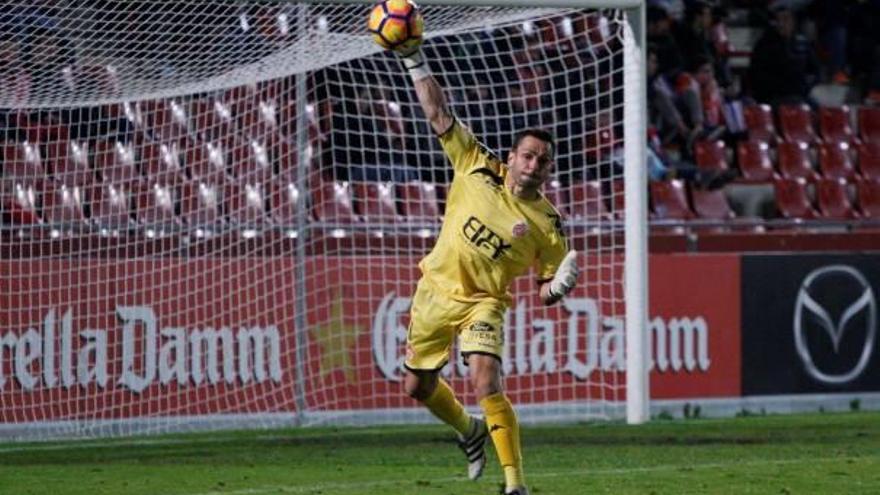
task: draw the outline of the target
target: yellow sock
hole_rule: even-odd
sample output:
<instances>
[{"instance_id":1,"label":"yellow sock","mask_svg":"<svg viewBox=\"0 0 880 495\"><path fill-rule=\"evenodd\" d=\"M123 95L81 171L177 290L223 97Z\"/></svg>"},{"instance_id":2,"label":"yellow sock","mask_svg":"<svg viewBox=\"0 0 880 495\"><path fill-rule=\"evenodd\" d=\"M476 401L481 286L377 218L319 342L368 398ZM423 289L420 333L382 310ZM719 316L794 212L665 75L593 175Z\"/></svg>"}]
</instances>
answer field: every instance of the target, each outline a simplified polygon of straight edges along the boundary
<instances>
[{"instance_id":1,"label":"yellow sock","mask_svg":"<svg viewBox=\"0 0 880 495\"><path fill-rule=\"evenodd\" d=\"M503 393L497 393L486 397L480 401L480 405L484 412L488 428L502 467L504 471L506 487L509 489L524 486L524 479L519 429L518 421L511 403Z\"/></svg>"},{"instance_id":2,"label":"yellow sock","mask_svg":"<svg viewBox=\"0 0 880 495\"><path fill-rule=\"evenodd\" d=\"M457 431L463 435L468 435L470 427L470 416L467 414L462 405L455 397L451 388L443 379L438 379L438 382L432 395L423 402L428 409L438 418L451 426Z\"/></svg>"}]
</instances>

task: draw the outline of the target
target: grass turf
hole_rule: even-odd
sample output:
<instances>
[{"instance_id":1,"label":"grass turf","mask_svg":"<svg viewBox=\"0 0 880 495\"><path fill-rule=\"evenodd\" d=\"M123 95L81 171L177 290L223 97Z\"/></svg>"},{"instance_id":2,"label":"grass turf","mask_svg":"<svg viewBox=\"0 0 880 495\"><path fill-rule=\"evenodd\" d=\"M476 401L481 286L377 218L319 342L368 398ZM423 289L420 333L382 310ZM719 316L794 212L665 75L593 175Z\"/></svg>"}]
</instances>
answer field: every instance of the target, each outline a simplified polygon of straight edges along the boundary
<instances>
[{"instance_id":1,"label":"grass turf","mask_svg":"<svg viewBox=\"0 0 880 495\"><path fill-rule=\"evenodd\" d=\"M475 483L466 480L464 459L452 442L451 430L438 426L334 429L326 428L177 435L110 440L0 445L0 494L89 494L237 495L302 494L339 495L357 494L468 495L497 493L501 475L493 450L483 479ZM634 494L837 494L880 493L880 412L745 417L741 418L658 421L637 427L607 422L561 426L526 426L523 430L526 475L533 495Z\"/></svg>"}]
</instances>

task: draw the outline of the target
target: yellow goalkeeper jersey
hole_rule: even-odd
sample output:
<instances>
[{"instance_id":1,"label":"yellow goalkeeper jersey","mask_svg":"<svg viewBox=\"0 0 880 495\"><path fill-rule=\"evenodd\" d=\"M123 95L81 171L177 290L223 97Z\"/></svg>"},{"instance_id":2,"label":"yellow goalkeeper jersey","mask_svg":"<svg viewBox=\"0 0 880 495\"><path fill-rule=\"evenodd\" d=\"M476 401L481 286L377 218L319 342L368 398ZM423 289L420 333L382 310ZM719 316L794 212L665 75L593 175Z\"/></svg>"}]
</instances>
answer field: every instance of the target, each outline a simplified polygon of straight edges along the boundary
<instances>
[{"instance_id":1,"label":"yellow goalkeeper jersey","mask_svg":"<svg viewBox=\"0 0 880 495\"><path fill-rule=\"evenodd\" d=\"M568 249L559 212L543 195L531 201L516 197L503 183L507 171L500 159L479 142L465 126L456 120L450 129L440 136L440 142L454 169L454 178L448 192L444 222L435 247L419 264L424 278L455 300L476 301L491 297L510 303L509 287L515 278L535 267L539 283L552 278Z\"/></svg>"}]
</instances>

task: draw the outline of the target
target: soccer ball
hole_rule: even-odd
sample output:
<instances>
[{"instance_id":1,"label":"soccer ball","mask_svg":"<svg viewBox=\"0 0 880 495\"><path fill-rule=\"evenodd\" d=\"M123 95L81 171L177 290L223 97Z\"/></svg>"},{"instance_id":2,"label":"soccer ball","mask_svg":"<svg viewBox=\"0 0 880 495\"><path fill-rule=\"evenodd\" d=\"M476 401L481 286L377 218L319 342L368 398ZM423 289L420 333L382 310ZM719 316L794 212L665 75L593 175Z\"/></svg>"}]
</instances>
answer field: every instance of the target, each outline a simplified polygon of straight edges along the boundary
<instances>
[{"instance_id":1,"label":"soccer ball","mask_svg":"<svg viewBox=\"0 0 880 495\"><path fill-rule=\"evenodd\" d=\"M421 44L424 27L423 19L416 4L410 0L383 0L373 8L368 19L368 29L376 43L386 50L409 51Z\"/></svg>"}]
</instances>

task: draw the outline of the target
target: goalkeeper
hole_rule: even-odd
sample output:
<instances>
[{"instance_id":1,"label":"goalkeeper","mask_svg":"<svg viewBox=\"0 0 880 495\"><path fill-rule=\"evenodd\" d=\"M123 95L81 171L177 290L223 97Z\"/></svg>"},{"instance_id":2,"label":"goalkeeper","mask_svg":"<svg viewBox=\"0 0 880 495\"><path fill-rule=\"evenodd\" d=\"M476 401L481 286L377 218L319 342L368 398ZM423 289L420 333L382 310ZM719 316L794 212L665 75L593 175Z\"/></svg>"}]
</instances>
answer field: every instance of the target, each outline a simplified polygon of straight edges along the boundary
<instances>
[{"instance_id":1,"label":"goalkeeper","mask_svg":"<svg viewBox=\"0 0 880 495\"><path fill-rule=\"evenodd\" d=\"M502 387L503 316L511 301L508 289L514 279L535 265L540 298L548 305L557 302L574 288L578 274L575 251L568 251L559 213L539 191L552 172L554 145L551 133L536 128L518 132L504 162L479 142L451 113L441 87L431 74L419 48L398 55L411 76L421 105L455 172L447 198L445 219L435 247L419 264L423 275L412 298L411 321L407 334L405 388L407 394L423 403L432 413L458 431L459 444L467 457L469 479L479 478L487 460L483 449L488 435L493 440L505 477L505 494L526 495L518 419ZM449 359L452 342L458 336L459 348L469 368L469 379L484 414L484 419L469 416L439 372Z\"/></svg>"}]
</instances>

